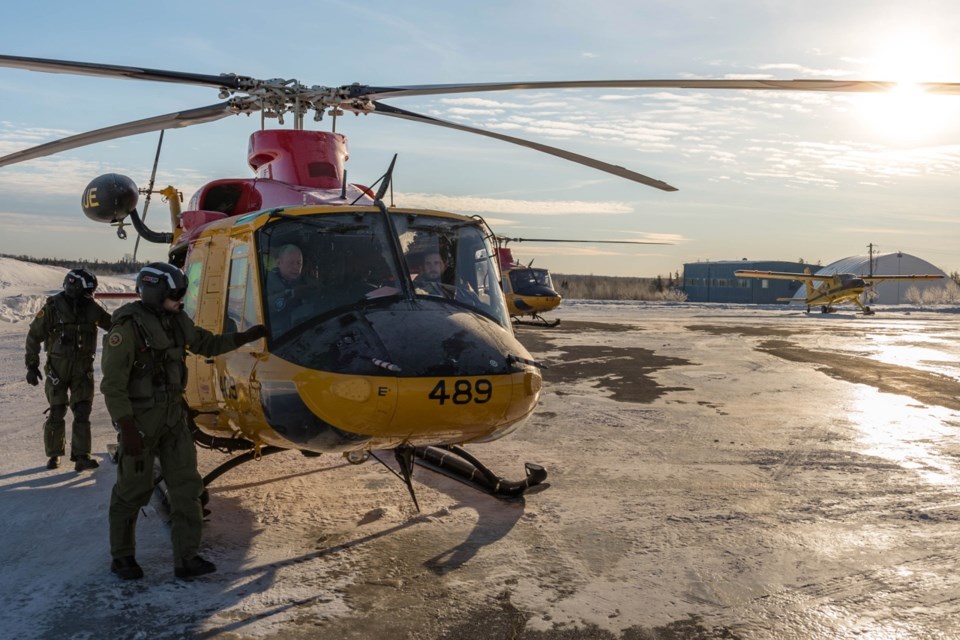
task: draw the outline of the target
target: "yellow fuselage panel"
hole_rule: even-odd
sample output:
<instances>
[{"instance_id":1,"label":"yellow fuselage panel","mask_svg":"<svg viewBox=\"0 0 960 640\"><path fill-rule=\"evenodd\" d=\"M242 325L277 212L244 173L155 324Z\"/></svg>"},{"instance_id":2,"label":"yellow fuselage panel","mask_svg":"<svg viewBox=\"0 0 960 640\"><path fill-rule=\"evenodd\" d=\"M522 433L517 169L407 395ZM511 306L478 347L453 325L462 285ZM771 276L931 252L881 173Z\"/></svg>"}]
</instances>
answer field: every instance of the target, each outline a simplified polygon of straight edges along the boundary
<instances>
[{"instance_id":1,"label":"yellow fuselage panel","mask_svg":"<svg viewBox=\"0 0 960 640\"><path fill-rule=\"evenodd\" d=\"M536 404L537 394L527 392L523 373L483 376L434 378L369 377L305 371L296 377L297 385L306 404L318 417L347 431L372 436L407 438L432 438L442 434L443 438L469 439L499 430L505 423L515 421L515 414L527 415Z\"/></svg>"},{"instance_id":2,"label":"yellow fuselage panel","mask_svg":"<svg viewBox=\"0 0 960 640\"><path fill-rule=\"evenodd\" d=\"M271 420L264 411L263 389L288 384L319 424L331 425L340 431L358 436L357 448L386 448L405 442L416 444L462 443L480 439L489 439L527 418L537 405L541 386L541 376L535 369L507 374L467 377L409 378L349 375L306 369L272 356L259 363L251 376L246 361L252 359L251 353L235 352L216 358L222 400L219 414L201 414L196 420L206 431L226 437L240 435L261 444L324 451L326 445L290 441L275 429L277 416ZM330 450L346 450L350 446L338 441Z\"/></svg>"},{"instance_id":3,"label":"yellow fuselage panel","mask_svg":"<svg viewBox=\"0 0 960 640\"><path fill-rule=\"evenodd\" d=\"M505 297L509 313L513 316L517 316L535 313L539 314L550 311L558 307L562 300L561 296L526 296L515 294L506 294Z\"/></svg>"}]
</instances>

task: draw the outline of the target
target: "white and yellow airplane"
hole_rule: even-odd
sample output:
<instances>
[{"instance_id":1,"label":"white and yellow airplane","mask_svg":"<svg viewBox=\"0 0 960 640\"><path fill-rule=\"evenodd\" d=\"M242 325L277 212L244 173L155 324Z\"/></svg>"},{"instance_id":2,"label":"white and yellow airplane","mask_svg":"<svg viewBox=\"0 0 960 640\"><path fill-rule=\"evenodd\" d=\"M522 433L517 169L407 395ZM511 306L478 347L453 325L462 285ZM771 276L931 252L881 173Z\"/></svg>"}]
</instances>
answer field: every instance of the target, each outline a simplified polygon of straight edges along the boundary
<instances>
[{"instance_id":1,"label":"white and yellow airplane","mask_svg":"<svg viewBox=\"0 0 960 640\"><path fill-rule=\"evenodd\" d=\"M887 275L861 276L849 273L824 274L814 275L809 268L805 268L803 273L751 270L736 270L734 276L742 278L752 278L794 280L802 281L806 286L806 299L794 298L777 298L782 302L806 302L808 313L813 306L819 305L823 314L835 311L834 305L846 302L854 302L866 316L874 313L869 306L864 305L860 298L866 289L878 282L900 280L927 280L942 279L944 275L930 274Z\"/></svg>"}]
</instances>

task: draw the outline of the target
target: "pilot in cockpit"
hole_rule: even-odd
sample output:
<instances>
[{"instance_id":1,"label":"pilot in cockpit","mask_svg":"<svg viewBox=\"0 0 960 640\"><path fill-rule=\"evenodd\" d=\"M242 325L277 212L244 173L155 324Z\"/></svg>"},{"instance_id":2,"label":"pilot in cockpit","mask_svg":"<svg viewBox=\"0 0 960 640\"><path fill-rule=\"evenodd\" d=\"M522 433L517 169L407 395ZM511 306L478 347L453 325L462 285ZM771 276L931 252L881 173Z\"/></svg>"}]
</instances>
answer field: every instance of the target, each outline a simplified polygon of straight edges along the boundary
<instances>
[{"instance_id":1,"label":"pilot in cockpit","mask_svg":"<svg viewBox=\"0 0 960 640\"><path fill-rule=\"evenodd\" d=\"M277 319L287 316L303 303L312 288L303 274L303 253L299 246L292 244L285 244L277 251L276 266L267 273L266 286L268 294L268 302L271 314Z\"/></svg>"}]
</instances>

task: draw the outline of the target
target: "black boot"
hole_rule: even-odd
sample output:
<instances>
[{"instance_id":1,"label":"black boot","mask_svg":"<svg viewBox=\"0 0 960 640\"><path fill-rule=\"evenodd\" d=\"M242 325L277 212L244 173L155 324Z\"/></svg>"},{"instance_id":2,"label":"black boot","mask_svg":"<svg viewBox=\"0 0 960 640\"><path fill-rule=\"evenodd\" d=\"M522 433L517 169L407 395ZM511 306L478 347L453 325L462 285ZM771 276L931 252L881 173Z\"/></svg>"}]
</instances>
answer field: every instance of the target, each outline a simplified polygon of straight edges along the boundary
<instances>
[{"instance_id":1,"label":"black boot","mask_svg":"<svg viewBox=\"0 0 960 640\"><path fill-rule=\"evenodd\" d=\"M59 468L60 464L60 460L59 456L53 456L48 459L46 466L47 469L55 469Z\"/></svg>"},{"instance_id":2,"label":"black boot","mask_svg":"<svg viewBox=\"0 0 960 640\"><path fill-rule=\"evenodd\" d=\"M143 570L137 563L134 556L127 556L112 559L110 570L122 579L127 580L139 579L143 577Z\"/></svg>"},{"instance_id":3,"label":"black boot","mask_svg":"<svg viewBox=\"0 0 960 640\"><path fill-rule=\"evenodd\" d=\"M216 568L214 564L197 555L183 561L181 565L175 567L175 577L186 579L215 572Z\"/></svg>"},{"instance_id":4,"label":"black boot","mask_svg":"<svg viewBox=\"0 0 960 640\"><path fill-rule=\"evenodd\" d=\"M94 459L88 455L75 457L75 471L80 472L86 470L91 470L99 467L99 463Z\"/></svg>"}]
</instances>

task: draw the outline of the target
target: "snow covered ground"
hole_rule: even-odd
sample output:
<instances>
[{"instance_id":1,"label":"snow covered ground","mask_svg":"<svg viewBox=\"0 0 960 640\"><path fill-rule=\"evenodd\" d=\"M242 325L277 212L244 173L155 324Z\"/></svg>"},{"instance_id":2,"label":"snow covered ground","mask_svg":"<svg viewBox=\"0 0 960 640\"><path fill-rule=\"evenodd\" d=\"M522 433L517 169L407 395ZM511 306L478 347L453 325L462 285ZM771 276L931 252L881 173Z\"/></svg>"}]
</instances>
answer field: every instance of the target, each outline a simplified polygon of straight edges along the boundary
<instances>
[{"instance_id":1,"label":"snow covered ground","mask_svg":"<svg viewBox=\"0 0 960 640\"><path fill-rule=\"evenodd\" d=\"M421 469L414 478L422 512L416 513L403 484L374 462L356 466L331 456L309 458L287 451L229 472L213 484L203 553L219 565L217 573L188 583L174 579L167 527L152 506L145 509L138 532L138 558L147 576L125 583L110 575L106 512L115 472L105 453L114 436L99 396L93 414L94 452L103 464L96 472L47 471L42 447L43 393L24 382L23 345L28 323L46 295L59 290L64 271L0 258L0 427L5 453L0 459L0 630L9 638L603 638L718 638L957 637L960 617L960 356L960 315L953 309L880 308L877 316L804 314L787 308L565 301L558 329L520 328L517 333L534 354L550 363L541 405L526 426L504 439L469 449L505 476L518 477L526 460L547 466L550 486L517 502L502 502ZM104 288L130 289L130 278L101 278ZM202 472L216 467L222 455L201 451Z\"/></svg>"}]
</instances>

